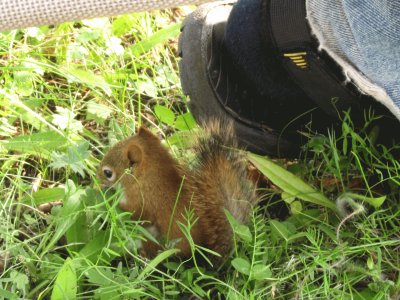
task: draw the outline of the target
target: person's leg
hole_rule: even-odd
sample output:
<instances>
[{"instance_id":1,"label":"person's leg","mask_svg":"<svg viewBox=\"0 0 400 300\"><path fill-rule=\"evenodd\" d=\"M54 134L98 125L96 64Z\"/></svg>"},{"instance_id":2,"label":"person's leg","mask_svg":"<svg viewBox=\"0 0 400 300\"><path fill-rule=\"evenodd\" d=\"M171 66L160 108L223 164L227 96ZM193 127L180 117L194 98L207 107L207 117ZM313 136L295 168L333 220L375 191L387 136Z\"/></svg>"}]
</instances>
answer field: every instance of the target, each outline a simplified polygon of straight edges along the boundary
<instances>
[{"instance_id":1,"label":"person's leg","mask_svg":"<svg viewBox=\"0 0 400 300\"><path fill-rule=\"evenodd\" d=\"M366 0L361 1L347 0L332 1L328 0L307 0L307 16L313 33L318 39L321 48L327 51L343 69L344 73L355 83L362 92L369 94L382 103L400 120L400 1Z\"/></svg>"},{"instance_id":2,"label":"person's leg","mask_svg":"<svg viewBox=\"0 0 400 300\"><path fill-rule=\"evenodd\" d=\"M295 133L311 124L314 129L323 131L330 127L340 125L340 116L342 112L351 109L353 119L361 125L363 121L363 111L371 106L381 114L389 115L384 126L400 126L399 122L393 118L386 108L376 102L372 97L362 94L352 81L347 80L342 68L324 51L319 51L320 43L311 33L306 17L306 3L302 0L240 0L230 12L232 3L216 3L204 6L185 20L180 40L182 85L186 93L190 96L192 111L197 119L203 121L217 116L234 119L238 131L239 137L243 144L253 151L271 154L295 154L298 149L300 135Z\"/></svg>"}]
</instances>

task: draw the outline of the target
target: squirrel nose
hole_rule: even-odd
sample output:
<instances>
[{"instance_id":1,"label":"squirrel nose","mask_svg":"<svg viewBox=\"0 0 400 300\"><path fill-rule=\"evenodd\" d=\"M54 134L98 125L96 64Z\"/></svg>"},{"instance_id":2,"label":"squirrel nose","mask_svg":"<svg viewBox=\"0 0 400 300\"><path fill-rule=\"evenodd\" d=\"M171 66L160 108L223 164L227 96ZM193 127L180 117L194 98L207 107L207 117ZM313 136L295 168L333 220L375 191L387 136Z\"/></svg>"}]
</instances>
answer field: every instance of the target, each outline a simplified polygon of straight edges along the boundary
<instances>
[{"instance_id":1,"label":"squirrel nose","mask_svg":"<svg viewBox=\"0 0 400 300\"><path fill-rule=\"evenodd\" d=\"M102 192L103 191L105 191L111 188L113 184L110 182L103 182L101 185Z\"/></svg>"}]
</instances>

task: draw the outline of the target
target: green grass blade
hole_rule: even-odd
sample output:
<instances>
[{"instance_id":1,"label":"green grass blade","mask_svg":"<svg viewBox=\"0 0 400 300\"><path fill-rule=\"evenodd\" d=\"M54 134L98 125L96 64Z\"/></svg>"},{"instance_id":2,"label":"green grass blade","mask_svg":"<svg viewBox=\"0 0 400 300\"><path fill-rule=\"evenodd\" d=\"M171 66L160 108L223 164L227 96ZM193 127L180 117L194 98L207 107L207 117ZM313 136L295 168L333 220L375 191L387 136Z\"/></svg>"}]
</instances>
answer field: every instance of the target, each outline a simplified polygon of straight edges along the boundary
<instances>
[{"instance_id":1,"label":"green grass blade","mask_svg":"<svg viewBox=\"0 0 400 300\"><path fill-rule=\"evenodd\" d=\"M337 211L336 205L321 193L317 191L309 185L295 175L266 158L249 152L248 156L251 162L271 181L285 192L293 196L303 200L309 202L329 208L335 211Z\"/></svg>"},{"instance_id":2,"label":"green grass blade","mask_svg":"<svg viewBox=\"0 0 400 300\"><path fill-rule=\"evenodd\" d=\"M142 280L145 276L155 270L156 270L156 266L160 264L161 262L165 260L169 257L174 255L179 252L179 249L170 249L161 253L151 261L147 264L143 271L138 275L137 279L138 281Z\"/></svg>"},{"instance_id":3,"label":"green grass blade","mask_svg":"<svg viewBox=\"0 0 400 300\"><path fill-rule=\"evenodd\" d=\"M52 150L56 150L61 148L67 145L67 139L58 133L54 132L41 132L39 133L35 133L28 135L22 135L6 140L0 142L3 147L8 150L15 151L28 154L42 154L49 155Z\"/></svg>"},{"instance_id":4,"label":"green grass blade","mask_svg":"<svg viewBox=\"0 0 400 300\"><path fill-rule=\"evenodd\" d=\"M352 198L366 202L372 206L376 209L382 206L383 202L386 200L386 196L376 197L368 197L361 195L353 193L346 193L342 195L341 198L345 198L347 197Z\"/></svg>"},{"instance_id":5,"label":"green grass blade","mask_svg":"<svg viewBox=\"0 0 400 300\"><path fill-rule=\"evenodd\" d=\"M160 30L147 39L135 44L131 47L130 48L131 53L135 56L138 56L148 51L154 47L158 44L163 42L168 39L175 37L179 34L181 25L180 23L177 23Z\"/></svg>"},{"instance_id":6,"label":"green grass blade","mask_svg":"<svg viewBox=\"0 0 400 300\"><path fill-rule=\"evenodd\" d=\"M21 202L26 203L30 203L32 202L36 204L34 205L40 205L42 204L51 202L61 200L64 198L65 194L65 189L63 188L46 188L33 193L29 196L25 196L21 201Z\"/></svg>"}]
</instances>

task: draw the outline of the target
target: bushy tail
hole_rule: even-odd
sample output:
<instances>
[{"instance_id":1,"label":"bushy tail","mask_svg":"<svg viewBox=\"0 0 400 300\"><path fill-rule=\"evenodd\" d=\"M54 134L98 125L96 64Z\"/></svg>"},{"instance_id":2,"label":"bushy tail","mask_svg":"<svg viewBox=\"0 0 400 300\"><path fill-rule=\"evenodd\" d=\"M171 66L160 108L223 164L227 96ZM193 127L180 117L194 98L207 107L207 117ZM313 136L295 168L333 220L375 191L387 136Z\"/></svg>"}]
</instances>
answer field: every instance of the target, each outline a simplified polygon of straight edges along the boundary
<instances>
[{"instance_id":1,"label":"bushy tail","mask_svg":"<svg viewBox=\"0 0 400 300\"><path fill-rule=\"evenodd\" d=\"M243 223L247 221L251 207L259 200L256 196L254 184L249 179L244 152L237 148L237 141L233 124L227 121L214 120L206 125L202 134L199 135L197 143L197 160L198 164L197 169L201 178L208 178L209 186L210 189L215 189L215 196L223 202L223 205L238 221Z\"/></svg>"}]
</instances>

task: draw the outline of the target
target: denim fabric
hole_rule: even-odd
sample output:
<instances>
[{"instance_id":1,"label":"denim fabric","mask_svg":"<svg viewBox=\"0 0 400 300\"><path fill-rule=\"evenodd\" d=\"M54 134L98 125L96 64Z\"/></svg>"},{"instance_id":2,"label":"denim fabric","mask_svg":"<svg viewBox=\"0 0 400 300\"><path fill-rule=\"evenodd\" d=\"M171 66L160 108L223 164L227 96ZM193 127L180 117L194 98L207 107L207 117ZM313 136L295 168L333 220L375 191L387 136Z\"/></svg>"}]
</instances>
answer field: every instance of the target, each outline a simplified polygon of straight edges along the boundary
<instances>
[{"instance_id":1,"label":"denim fabric","mask_svg":"<svg viewBox=\"0 0 400 300\"><path fill-rule=\"evenodd\" d=\"M400 121L400 0L307 0L307 17L313 32L320 42L320 47L326 50L343 68L348 78L354 81L361 91L371 95L384 104Z\"/></svg>"}]
</instances>

